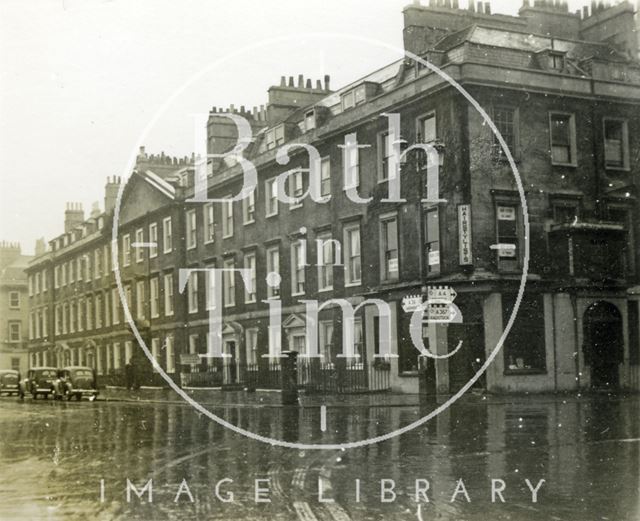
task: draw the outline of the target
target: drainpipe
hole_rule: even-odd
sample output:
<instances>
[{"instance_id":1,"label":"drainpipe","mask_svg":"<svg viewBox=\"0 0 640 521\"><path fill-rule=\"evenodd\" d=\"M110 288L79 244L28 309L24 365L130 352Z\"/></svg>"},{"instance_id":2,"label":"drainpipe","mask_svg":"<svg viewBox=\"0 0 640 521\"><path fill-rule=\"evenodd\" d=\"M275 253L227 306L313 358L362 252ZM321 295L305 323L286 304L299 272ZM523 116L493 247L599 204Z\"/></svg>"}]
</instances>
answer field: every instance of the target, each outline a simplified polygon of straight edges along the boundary
<instances>
[{"instance_id":1,"label":"drainpipe","mask_svg":"<svg viewBox=\"0 0 640 521\"><path fill-rule=\"evenodd\" d=\"M574 332L575 354L574 360L578 392L581 388L581 381L579 359L580 348L578 338L578 324L577 301L577 294L573 293L571 295L571 301L573 310L574 318Z\"/></svg>"},{"instance_id":2,"label":"drainpipe","mask_svg":"<svg viewBox=\"0 0 640 521\"><path fill-rule=\"evenodd\" d=\"M557 345L556 322L556 308L555 295L551 293L552 311L552 320L553 342L553 350L554 372L554 392L558 393L558 378L557 355Z\"/></svg>"}]
</instances>

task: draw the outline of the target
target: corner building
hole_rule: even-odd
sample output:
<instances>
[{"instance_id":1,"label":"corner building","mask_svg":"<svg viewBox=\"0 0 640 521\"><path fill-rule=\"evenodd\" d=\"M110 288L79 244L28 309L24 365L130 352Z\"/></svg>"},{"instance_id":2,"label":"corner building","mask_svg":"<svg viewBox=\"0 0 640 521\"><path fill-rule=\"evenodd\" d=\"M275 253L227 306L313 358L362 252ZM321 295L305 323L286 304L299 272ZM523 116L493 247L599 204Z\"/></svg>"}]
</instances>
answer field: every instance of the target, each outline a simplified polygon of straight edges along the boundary
<instances>
[{"instance_id":1,"label":"corner building","mask_svg":"<svg viewBox=\"0 0 640 521\"><path fill-rule=\"evenodd\" d=\"M354 307L376 298L390 306L391 358L376 358L381 346L379 309L373 303L360 306L353 321L343 321L339 306L323 308L318 317L318 349L324 358L299 362L299 382L307 388L339 392L375 390L418 391L418 352L409 335L410 314L402 308L408 296L426 298L429 287L453 287L462 319L454 323L424 323L422 341L441 358L427 366L431 390L449 394L463 387L493 352L512 314L525 262L525 212L507 156L486 120L457 89L431 70L405 58L333 92L328 81L285 78L268 90L268 104L258 109L212 109L207 128L209 154L228 155L208 160L206 185L209 198L226 198L239 194L242 184L241 158L229 153L237 143L236 126L224 113L243 115L251 124L254 140L241 154L257 168L258 189L243 201L224 203L194 202L195 172L190 161L152 160L142 150L135 174L127 181L119 217L119 261L128 307L159 364L183 386L277 387L279 363L267 357L271 345L308 354L304 300L347 299ZM495 123L515 160L525 192L530 244L526 292L503 347L478 383L491 391L561 391L594 387L640 389L638 183L640 73L633 7L628 3L570 13L563 2L525 2L517 17L492 14L488 2L466 10L449 1L410 5L404 9L404 42L406 50L431 62L463 86ZM179 285L181 268L248 268L255 290L248 293L239 277L222 277L222 350L231 358L199 361L194 355L207 352L212 283L201 270ZM91 337L102 353L94 361L101 373L122 374L122 363L145 364L120 314L119 324ZM288 171L288 195L301 197L308 188L309 154L301 147L291 149L286 166L276 160L277 149L289 143L311 144L319 151L322 203L305 198L287 205L275 198L274 179ZM399 114L402 161L394 168L394 139L389 137L390 118L384 114ZM281 304L281 326L270 328L268 300ZM343 328L353 340L357 357L343 358ZM109 213L95 243L109 248ZM437 159L409 147L423 142L438 149ZM107 278L111 302L100 313L118 305L113 280ZM384 202L398 178L401 201ZM56 250L36 259L35 266L44 268L52 255L63 260ZM280 273L280 287L266 285L268 272ZM355 189L366 204L353 203L347 189ZM144 381L160 381L147 363ZM54 334L52 343L59 347L72 338ZM350 139L368 147L344 149ZM438 164L437 191L432 173L435 160ZM76 343L87 345L86 329Z\"/></svg>"}]
</instances>

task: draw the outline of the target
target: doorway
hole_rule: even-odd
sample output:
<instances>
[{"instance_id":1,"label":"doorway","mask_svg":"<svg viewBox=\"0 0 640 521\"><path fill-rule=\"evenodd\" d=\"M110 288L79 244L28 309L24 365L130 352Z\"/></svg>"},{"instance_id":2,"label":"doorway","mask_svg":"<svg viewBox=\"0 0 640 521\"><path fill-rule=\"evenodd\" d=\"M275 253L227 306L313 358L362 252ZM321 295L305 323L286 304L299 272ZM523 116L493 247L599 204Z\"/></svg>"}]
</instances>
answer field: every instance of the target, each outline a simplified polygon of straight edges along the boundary
<instances>
[{"instance_id":1,"label":"doorway","mask_svg":"<svg viewBox=\"0 0 640 521\"><path fill-rule=\"evenodd\" d=\"M584 314L584 349L585 363L591 367L591 387L597 389L617 389L619 385L619 365L623 360L623 338L622 317L617 307L608 302L600 301L591 305Z\"/></svg>"},{"instance_id":2,"label":"doorway","mask_svg":"<svg viewBox=\"0 0 640 521\"><path fill-rule=\"evenodd\" d=\"M224 340L224 355L231 355L224 358L225 362L224 380L224 384L231 385L238 383L238 365L236 349L236 340Z\"/></svg>"}]
</instances>

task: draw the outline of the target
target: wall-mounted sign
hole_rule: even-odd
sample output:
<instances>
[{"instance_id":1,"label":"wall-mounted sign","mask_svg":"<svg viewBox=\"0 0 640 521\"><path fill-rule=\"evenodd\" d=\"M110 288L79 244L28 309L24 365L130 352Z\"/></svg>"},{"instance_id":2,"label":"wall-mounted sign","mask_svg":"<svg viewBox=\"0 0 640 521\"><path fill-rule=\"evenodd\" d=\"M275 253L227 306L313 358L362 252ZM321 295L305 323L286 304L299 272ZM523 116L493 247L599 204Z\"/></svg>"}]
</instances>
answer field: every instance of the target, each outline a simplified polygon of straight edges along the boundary
<instances>
[{"instance_id":1,"label":"wall-mounted sign","mask_svg":"<svg viewBox=\"0 0 640 521\"><path fill-rule=\"evenodd\" d=\"M407 295L402 300L402 306L403 310L407 313L412 313L421 308L423 301L422 295Z\"/></svg>"},{"instance_id":2,"label":"wall-mounted sign","mask_svg":"<svg viewBox=\"0 0 640 521\"><path fill-rule=\"evenodd\" d=\"M457 296L457 292L449 286L430 286L427 290L427 294L428 300L436 300L440 301L453 302Z\"/></svg>"},{"instance_id":3,"label":"wall-mounted sign","mask_svg":"<svg viewBox=\"0 0 640 521\"><path fill-rule=\"evenodd\" d=\"M497 214L498 220L507 221L516 221L516 210L514 207L500 206L497 209Z\"/></svg>"},{"instance_id":4,"label":"wall-mounted sign","mask_svg":"<svg viewBox=\"0 0 640 521\"><path fill-rule=\"evenodd\" d=\"M473 265L471 225L471 205L458 205L459 247L459 265Z\"/></svg>"}]
</instances>

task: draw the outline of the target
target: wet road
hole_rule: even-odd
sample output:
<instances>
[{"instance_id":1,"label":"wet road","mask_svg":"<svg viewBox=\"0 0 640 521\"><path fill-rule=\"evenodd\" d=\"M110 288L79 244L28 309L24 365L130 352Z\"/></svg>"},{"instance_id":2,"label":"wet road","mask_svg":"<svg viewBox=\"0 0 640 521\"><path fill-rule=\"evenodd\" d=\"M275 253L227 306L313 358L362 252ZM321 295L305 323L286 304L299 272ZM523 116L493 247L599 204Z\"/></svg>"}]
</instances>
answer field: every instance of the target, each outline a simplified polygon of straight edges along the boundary
<instances>
[{"instance_id":1,"label":"wet road","mask_svg":"<svg viewBox=\"0 0 640 521\"><path fill-rule=\"evenodd\" d=\"M27 519L180 519L340 521L352 520L613 520L639 520L640 397L579 396L575 397L532 397L479 399L456 404L423 427L383 443L346 451L302 451L269 446L243 437L213 423L186 405L145 403L20 401L10 398L0 398L0 520ZM327 431L320 432L318 409L246 408L227 407L215 410L227 420L252 431L292 441L337 442L375 436L409 423L425 412L416 407L330 407L327 411ZM135 490L125 491L128 478L139 492L151 479L151 486L138 498ZM533 503L532 492L541 482L536 499Z\"/></svg>"}]
</instances>

